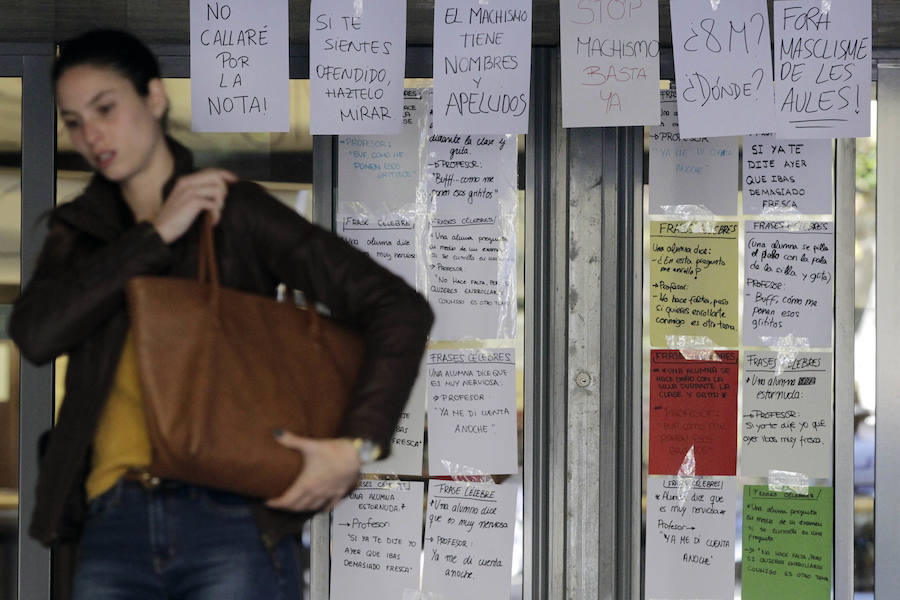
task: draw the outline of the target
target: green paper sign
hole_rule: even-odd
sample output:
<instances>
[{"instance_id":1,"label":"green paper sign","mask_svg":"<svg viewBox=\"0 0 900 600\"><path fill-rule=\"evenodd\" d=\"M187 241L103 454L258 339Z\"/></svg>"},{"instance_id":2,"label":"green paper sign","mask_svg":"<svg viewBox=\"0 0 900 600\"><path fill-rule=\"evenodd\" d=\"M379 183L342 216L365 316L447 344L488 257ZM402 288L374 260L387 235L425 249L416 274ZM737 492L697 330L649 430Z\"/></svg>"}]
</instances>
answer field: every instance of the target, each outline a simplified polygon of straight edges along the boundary
<instances>
[{"instance_id":1,"label":"green paper sign","mask_svg":"<svg viewBox=\"0 0 900 600\"><path fill-rule=\"evenodd\" d=\"M830 599L833 543L833 487L810 487L806 496L794 493L770 491L767 486L744 486L742 593L743 600L782 598L797 600Z\"/></svg>"}]
</instances>

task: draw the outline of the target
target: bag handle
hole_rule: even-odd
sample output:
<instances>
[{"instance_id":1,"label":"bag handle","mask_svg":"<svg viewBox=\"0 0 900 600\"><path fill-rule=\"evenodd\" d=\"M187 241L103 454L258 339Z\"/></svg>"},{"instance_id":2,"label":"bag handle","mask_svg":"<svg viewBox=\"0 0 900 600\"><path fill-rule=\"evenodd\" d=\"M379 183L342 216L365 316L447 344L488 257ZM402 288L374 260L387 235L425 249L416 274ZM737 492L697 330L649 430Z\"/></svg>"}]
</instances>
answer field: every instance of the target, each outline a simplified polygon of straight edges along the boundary
<instances>
[{"instance_id":1,"label":"bag handle","mask_svg":"<svg viewBox=\"0 0 900 600\"><path fill-rule=\"evenodd\" d=\"M213 234L212 214L208 211L204 211L198 253L198 281L202 284L209 284L210 290L210 304L213 311L218 313L219 283L219 275L215 255L215 250Z\"/></svg>"},{"instance_id":2,"label":"bag handle","mask_svg":"<svg viewBox=\"0 0 900 600\"><path fill-rule=\"evenodd\" d=\"M219 291L220 283L217 263L215 256L215 248L213 232L212 216L208 211L204 211L201 232L200 246L198 252L198 280L201 284L208 283L210 288L210 306L214 314L218 313L219 301ZM310 334L314 340L321 341L321 332L320 317L313 302L307 301L306 313L310 316Z\"/></svg>"}]
</instances>

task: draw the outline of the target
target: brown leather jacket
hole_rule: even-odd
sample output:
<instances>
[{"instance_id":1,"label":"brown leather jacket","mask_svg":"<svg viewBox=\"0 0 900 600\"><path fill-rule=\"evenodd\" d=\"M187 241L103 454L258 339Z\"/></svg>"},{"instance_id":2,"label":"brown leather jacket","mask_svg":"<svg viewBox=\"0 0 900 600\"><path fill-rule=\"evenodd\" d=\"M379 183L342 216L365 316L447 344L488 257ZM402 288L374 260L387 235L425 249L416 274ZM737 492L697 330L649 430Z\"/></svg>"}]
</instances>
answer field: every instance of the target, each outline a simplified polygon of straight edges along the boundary
<instances>
[{"instance_id":1,"label":"brown leather jacket","mask_svg":"<svg viewBox=\"0 0 900 600\"><path fill-rule=\"evenodd\" d=\"M8 330L24 356L38 365L68 353L65 399L42 459L30 534L45 544L78 539L84 506L84 482L96 425L112 382L129 324L123 286L132 277L145 274L163 274L175 277L195 277L199 222L180 239L167 246L150 223L136 223L117 186L96 175L79 199L58 207L49 217L49 234L33 276L14 306ZM401 280L328 231L309 223L254 184L243 182L232 185L215 236L222 285L273 297L280 281L327 306L335 317L363 331L367 346L360 380L341 428L341 435L371 439L389 451L392 433L415 379L434 315L423 298ZM268 546L285 534L299 531L303 521L299 515L269 510L259 504L254 512ZM177 177L194 170L191 152L170 139L169 144L175 157L175 173L164 189L164 198Z\"/></svg>"}]
</instances>

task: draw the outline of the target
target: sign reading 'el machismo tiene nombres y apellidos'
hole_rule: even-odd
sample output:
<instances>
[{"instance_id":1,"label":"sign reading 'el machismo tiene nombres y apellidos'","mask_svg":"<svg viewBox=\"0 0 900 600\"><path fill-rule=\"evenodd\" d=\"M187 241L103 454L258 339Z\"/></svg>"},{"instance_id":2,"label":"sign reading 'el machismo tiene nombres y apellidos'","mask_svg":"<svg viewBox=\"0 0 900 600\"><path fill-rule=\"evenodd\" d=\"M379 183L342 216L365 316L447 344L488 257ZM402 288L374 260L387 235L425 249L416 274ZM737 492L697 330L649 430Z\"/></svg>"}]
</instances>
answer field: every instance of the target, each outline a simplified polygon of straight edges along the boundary
<instances>
[{"instance_id":1,"label":"sign reading 'el machismo tiene nombres y apellidos'","mask_svg":"<svg viewBox=\"0 0 900 600\"><path fill-rule=\"evenodd\" d=\"M434 13L434 132L442 134L509 134L526 133L528 129L532 16L532 0L436 0Z\"/></svg>"}]
</instances>

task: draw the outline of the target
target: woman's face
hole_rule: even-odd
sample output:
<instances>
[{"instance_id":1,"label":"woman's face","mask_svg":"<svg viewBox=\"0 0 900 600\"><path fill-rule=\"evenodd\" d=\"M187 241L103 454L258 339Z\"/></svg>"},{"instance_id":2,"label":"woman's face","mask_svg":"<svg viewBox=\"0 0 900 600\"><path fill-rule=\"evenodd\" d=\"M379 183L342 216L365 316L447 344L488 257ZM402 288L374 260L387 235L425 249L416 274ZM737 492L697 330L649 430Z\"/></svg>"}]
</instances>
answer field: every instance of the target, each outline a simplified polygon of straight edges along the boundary
<instances>
[{"instance_id":1,"label":"woman's face","mask_svg":"<svg viewBox=\"0 0 900 600\"><path fill-rule=\"evenodd\" d=\"M124 183L143 172L165 147L161 121L167 105L165 94L160 79L151 80L148 96L141 96L130 81L113 68L88 65L79 65L68 69L58 78L56 92L60 113L75 149L93 168L112 181Z\"/></svg>"}]
</instances>

